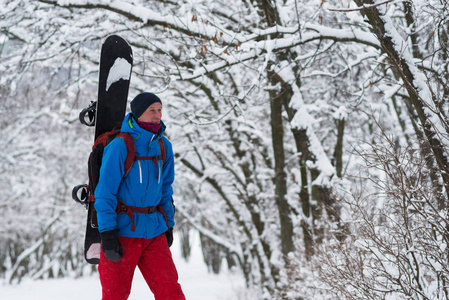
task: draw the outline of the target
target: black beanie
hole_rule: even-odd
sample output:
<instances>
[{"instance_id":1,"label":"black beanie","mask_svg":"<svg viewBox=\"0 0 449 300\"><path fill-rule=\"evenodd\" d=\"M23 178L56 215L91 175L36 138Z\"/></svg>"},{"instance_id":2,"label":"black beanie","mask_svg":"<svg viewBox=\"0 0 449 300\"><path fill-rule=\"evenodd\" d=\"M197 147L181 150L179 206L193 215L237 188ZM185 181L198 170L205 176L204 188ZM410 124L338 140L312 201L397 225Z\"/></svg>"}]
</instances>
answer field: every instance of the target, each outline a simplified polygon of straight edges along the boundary
<instances>
[{"instance_id":1,"label":"black beanie","mask_svg":"<svg viewBox=\"0 0 449 300\"><path fill-rule=\"evenodd\" d=\"M135 118L137 119L145 112L148 107L154 103L158 102L162 104L161 99L160 101L159 97L152 93L146 92L145 92L138 95L132 100L131 105L131 111Z\"/></svg>"}]
</instances>

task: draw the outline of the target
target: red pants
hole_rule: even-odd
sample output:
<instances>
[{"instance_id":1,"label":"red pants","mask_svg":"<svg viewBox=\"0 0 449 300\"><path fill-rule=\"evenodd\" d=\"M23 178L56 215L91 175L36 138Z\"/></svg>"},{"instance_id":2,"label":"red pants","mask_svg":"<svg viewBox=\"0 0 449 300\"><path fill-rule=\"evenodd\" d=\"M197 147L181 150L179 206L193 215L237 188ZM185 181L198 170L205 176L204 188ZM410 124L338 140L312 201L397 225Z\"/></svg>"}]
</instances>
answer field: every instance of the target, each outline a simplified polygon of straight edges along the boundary
<instances>
[{"instance_id":1,"label":"red pants","mask_svg":"<svg viewBox=\"0 0 449 300\"><path fill-rule=\"evenodd\" d=\"M102 300L126 300L130 294L133 276L136 266L138 266L143 276L154 295L156 300L186 300L178 280L178 276L165 235L164 233L152 239L142 239L138 238L118 237L122 246L124 254L119 262L113 262L106 259L102 251L98 268L102 287Z\"/></svg>"}]
</instances>

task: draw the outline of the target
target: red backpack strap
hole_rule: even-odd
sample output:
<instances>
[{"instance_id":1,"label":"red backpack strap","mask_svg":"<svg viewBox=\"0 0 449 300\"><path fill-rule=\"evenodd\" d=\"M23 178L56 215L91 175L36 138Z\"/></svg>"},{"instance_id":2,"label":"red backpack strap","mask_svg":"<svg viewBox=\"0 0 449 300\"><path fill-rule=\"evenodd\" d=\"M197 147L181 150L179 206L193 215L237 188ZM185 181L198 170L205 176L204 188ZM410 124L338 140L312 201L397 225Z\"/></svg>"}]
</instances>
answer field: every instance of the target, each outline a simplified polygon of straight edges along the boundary
<instances>
[{"instance_id":1,"label":"red backpack strap","mask_svg":"<svg viewBox=\"0 0 449 300\"><path fill-rule=\"evenodd\" d=\"M118 128L114 128L113 130L106 132L103 133L96 138L91 150L93 150L98 146L96 145L102 144L104 148L110 141L116 137L119 132L119 130Z\"/></svg>"},{"instance_id":2,"label":"red backpack strap","mask_svg":"<svg viewBox=\"0 0 449 300\"><path fill-rule=\"evenodd\" d=\"M159 203L157 206L158 207L156 207L159 212L162 213L166 222L167 227L170 228L169 224L168 223L168 219L164 209L163 208Z\"/></svg>"},{"instance_id":3,"label":"red backpack strap","mask_svg":"<svg viewBox=\"0 0 449 300\"><path fill-rule=\"evenodd\" d=\"M135 158L135 146L134 141L132 137L129 133L121 132L116 136L123 139L126 145L127 149L127 157L125 161L125 175L123 176L126 176L130 170L134 162Z\"/></svg>"},{"instance_id":4,"label":"red backpack strap","mask_svg":"<svg viewBox=\"0 0 449 300\"><path fill-rule=\"evenodd\" d=\"M163 164L164 164L166 156L165 148L163 140L163 138L161 137L158 142L159 142L159 145L162 158Z\"/></svg>"}]
</instances>

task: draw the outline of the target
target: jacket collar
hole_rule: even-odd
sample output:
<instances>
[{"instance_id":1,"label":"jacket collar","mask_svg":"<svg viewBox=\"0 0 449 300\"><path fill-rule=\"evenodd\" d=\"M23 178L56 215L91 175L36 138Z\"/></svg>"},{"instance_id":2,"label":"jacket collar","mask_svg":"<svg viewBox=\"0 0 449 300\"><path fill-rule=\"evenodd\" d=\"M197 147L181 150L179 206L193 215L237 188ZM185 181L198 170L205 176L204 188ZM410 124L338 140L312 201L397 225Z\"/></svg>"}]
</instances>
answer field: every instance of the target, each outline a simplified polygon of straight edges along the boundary
<instances>
[{"instance_id":1,"label":"jacket collar","mask_svg":"<svg viewBox=\"0 0 449 300\"><path fill-rule=\"evenodd\" d=\"M161 128L157 134L148 131L140 127L139 126L136 121L132 114L133 113L128 113L125 117L122 123L121 130L123 132L130 133L133 138L134 138L136 142L141 142L147 144L158 139L158 138L162 136L166 128L165 124L161 120Z\"/></svg>"}]
</instances>

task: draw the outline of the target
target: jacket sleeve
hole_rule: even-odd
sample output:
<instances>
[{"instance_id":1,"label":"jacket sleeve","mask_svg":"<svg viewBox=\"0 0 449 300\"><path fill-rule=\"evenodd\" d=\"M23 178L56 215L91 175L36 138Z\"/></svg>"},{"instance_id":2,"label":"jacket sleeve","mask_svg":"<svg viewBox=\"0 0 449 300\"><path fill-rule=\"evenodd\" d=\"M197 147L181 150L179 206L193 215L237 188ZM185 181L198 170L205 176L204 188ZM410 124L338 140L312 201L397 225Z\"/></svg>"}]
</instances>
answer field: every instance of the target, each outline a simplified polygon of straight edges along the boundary
<instances>
[{"instance_id":1,"label":"jacket sleeve","mask_svg":"<svg viewBox=\"0 0 449 300\"><path fill-rule=\"evenodd\" d=\"M97 212L98 225L100 233L101 232L117 229L117 215L116 211L117 203L117 196L121 181L124 175L124 164L127 154L126 145L122 138L117 138L108 144L104 150L100 172L99 181L95 190L95 208Z\"/></svg>"},{"instance_id":2,"label":"jacket sleeve","mask_svg":"<svg viewBox=\"0 0 449 300\"><path fill-rule=\"evenodd\" d=\"M162 179L162 195L160 204L164 210L166 214L169 227L173 228L175 224L174 219L174 214L173 193L173 189L172 185L175 177L174 158L172 147L170 142L166 138L162 137L163 138L166 155L165 161L163 166Z\"/></svg>"}]
</instances>

